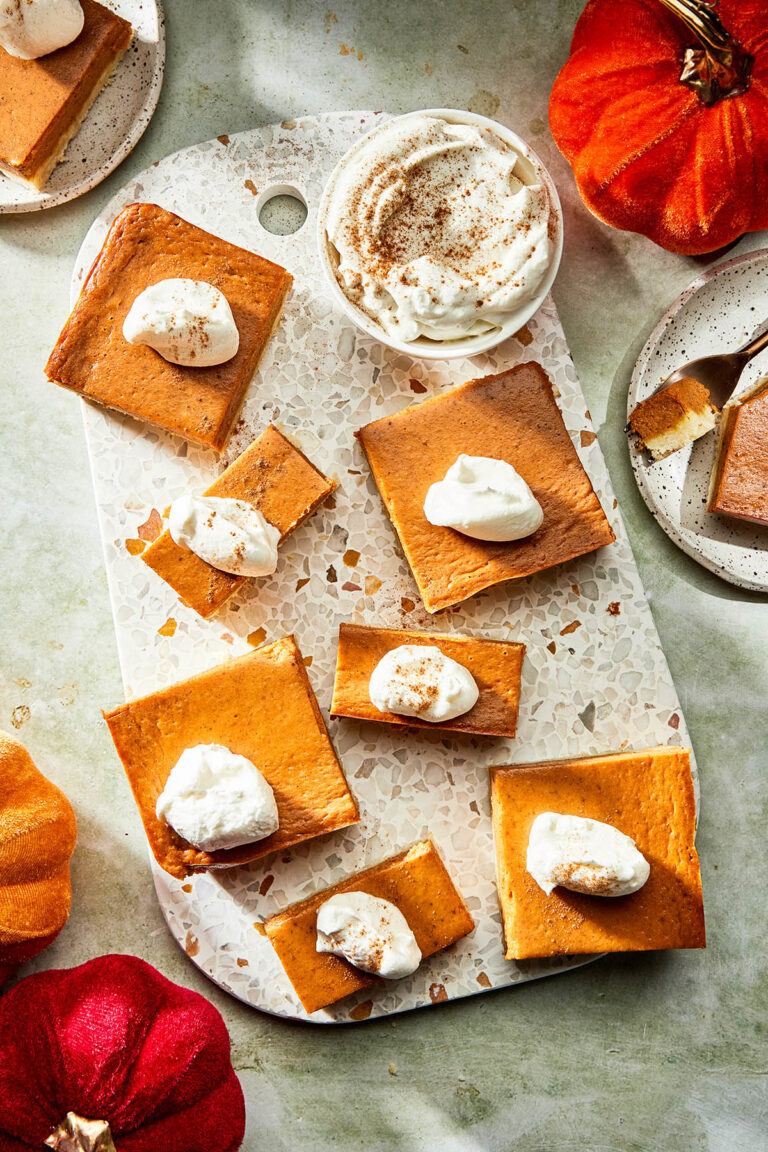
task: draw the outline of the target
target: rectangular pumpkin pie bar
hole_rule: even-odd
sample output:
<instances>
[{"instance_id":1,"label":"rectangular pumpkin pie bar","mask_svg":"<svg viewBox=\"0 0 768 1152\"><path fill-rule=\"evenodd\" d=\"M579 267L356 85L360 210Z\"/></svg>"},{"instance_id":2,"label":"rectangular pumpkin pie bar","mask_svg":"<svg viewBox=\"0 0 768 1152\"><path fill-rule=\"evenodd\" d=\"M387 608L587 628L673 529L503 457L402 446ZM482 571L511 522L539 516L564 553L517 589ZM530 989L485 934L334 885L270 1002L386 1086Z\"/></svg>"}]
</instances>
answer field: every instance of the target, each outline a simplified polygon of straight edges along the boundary
<instances>
[{"instance_id":1,"label":"rectangular pumpkin pie bar","mask_svg":"<svg viewBox=\"0 0 768 1152\"><path fill-rule=\"evenodd\" d=\"M131 42L132 28L128 22L95 0L80 0L84 17L83 30L73 42L38 59L19 59L0 48L0 169L15 180L39 189L43 187L81 125L97 96L111 76L117 63Z\"/></svg>"},{"instance_id":2,"label":"rectangular pumpkin pie bar","mask_svg":"<svg viewBox=\"0 0 768 1152\"><path fill-rule=\"evenodd\" d=\"M708 498L707 510L760 524L768 524L768 379L764 378L746 393L726 404L722 414L715 466L712 473Z\"/></svg>"},{"instance_id":3,"label":"rectangular pumpkin pie bar","mask_svg":"<svg viewBox=\"0 0 768 1152\"><path fill-rule=\"evenodd\" d=\"M336 671L331 714L337 717L347 717L416 727L448 730L479 734L514 737L516 730L522 665L525 649L523 644L460 635L390 629L342 623L340 627ZM469 711L451 720L433 723L414 717L379 711L370 700L369 681L374 668L387 652L402 645L435 645L445 655L467 668L479 688L479 699Z\"/></svg>"},{"instance_id":4,"label":"rectangular pumpkin pie bar","mask_svg":"<svg viewBox=\"0 0 768 1152\"><path fill-rule=\"evenodd\" d=\"M154 204L131 204L116 217L45 368L48 379L95 402L220 452L226 443L263 350L277 320L293 277L280 266L207 232ZM147 345L129 343L123 336L123 322L136 297L149 286L169 277L206 281L225 294L241 337L237 354L223 364L199 368L170 363Z\"/></svg>"},{"instance_id":5,"label":"rectangular pumpkin pie bar","mask_svg":"<svg viewBox=\"0 0 768 1152\"><path fill-rule=\"evenodd\" d=\"M361 891L394 903L404 916L424 957L428 957L461 939L474 929L474 921L434 845L427 839L383 862L287 908L265 921L266 932L306 1012L312 1013L330 1005L354 992L380 982L379 978L367 974L340 957L316 951L317 913L320 905L332 895L352 891Z\"/></svg>"},{"instance_id":6,"label":"rectangular pumpkin pie bar","mask_svg":"<svg viewBox=\"0 0 768 1152\"><path fill-rule=\"evenodd\" d=\"M328 479L272 424L218 477L203 495L243 500L257 508L281 533L281 543L301 524L336 487L335 481ZM217 569L188 549L176 544L167 528L142 554L142 560L176 591L181 600L205 618L213 616L248 578L230 574Z\"/></svg>"},{"instance_id":7,"label":"rectangular pumpkin pie bar","mask_svg":"<svg viewBox=\"0 0 768 1152\"><path fill-rule=\"evenodd\" d=\"M659 747L648 750L491 769L491 802L497 862L497 881L508 960L588 953L705 947L705 931L699 863L695 845L695 804L688 749ZM533 821L543 811L588 818L612 825L632 839L651 866L647 883L631 895L603 898L558 886L547 896L526 868L528 840Z\"/></svg>"},{"instance_id":8,"label":"rectangular pumpkin pie bar","mask_svg":"<svg viewBox=\"0 0 768 1152\"><path fill-rule=\"evenodd\" d=\"M487 588L507 580L523 577L585 554L614 541L614 535L566 428L548 376L537 363L527 363L493 376L476 379L361 428L357 434L427 610L433 612L450 607ZM472 538L451 528L432 525L422 509L428 488L442 479L460 454L498 458L512 465L528 484L545 513L542 526L529 537L509 542L490 542Z\"/></svg>"},{"instance_id":9,"label":"rectangular pumpkin pie bar","mask_svg":"<svg viewBox=\"0 0 768 1152\"><path fill-rule=\"evenodd\" d=\"M358 822L358 811L333 748L307 675L302 655L290 635L215 668L103 713L132 788L153 854L162 868L179 878L198 871L243 864ZM207 853L189 844L155 814L157 800L175 763L186 749L201 744L218 744L252 761L274 791L280 823L275 834L252 844Z\"/></svg>"}]
</instances>

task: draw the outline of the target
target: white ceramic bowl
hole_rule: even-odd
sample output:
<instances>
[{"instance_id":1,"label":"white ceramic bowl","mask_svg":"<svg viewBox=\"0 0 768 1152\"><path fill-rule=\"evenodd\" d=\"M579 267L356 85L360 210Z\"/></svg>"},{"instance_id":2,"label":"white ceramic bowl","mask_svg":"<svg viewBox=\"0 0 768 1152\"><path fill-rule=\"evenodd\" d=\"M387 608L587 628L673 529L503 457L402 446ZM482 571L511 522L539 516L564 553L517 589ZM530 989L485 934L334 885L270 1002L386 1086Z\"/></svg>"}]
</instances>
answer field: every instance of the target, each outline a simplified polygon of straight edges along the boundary
<instances>
[{"instance_id":1,"label":"white ceramic bowl","mask_svg":"<svg viewBox=\"0 0 768 1152\"><path fill-rule=\"evenodd\" d=\"M362 331L393 349L421 359L444 360L476 355L492 349L518 331L538 310L551 288L560 264L563 242L563 222L561 205L553 180L539 158L526 142L508 128L494 120L466 111L439 108L420 110L387 120L359 139L340 160L326 185L318 210L318 243L321 261L334 300ZM326 230L326 222L330 193L337 173L378 133L393 123L420 116L432 116L454 123L469 124L488 129L521 155L523 173L528 183L541 183L547 190L552 216L553 245L549 269L536 296L511 313L503 325L478 335L439 342L423 337L411 342L400 341L390 335L347 297L336 277Z\"/></svg>"}]
</instances>

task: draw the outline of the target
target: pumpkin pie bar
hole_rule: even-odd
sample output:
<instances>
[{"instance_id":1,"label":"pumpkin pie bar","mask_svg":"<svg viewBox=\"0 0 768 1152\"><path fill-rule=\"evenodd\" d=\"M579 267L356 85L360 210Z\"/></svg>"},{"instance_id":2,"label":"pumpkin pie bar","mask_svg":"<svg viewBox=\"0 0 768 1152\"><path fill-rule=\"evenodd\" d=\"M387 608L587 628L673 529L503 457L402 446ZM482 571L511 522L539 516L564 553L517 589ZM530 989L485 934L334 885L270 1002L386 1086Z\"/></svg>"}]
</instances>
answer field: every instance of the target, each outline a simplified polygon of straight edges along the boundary
<instances>
[{"instance_id":1,"label":"pumpkin pie bar","mask_svg":"<svg viewBox=\"0 0 768 1152\"><path fill-rule=\"evenodd\" d=\"M426 609L432 613L459 603L478 592L507 580L523 577L585 554L614 541L614 535L566 429L549 378L537 363L528 363L498 374L477 379L363 427L356 433L367 455L379 491L401 542ZM545 515L541 527L529 537L509 542L489 542L471 538L451 528L435 526L427 520L422 509L428 488L443 478L460 454L497 458L510 463L530 486Z\"/></svg>"},{"instance_id":2,"label":"pumpkin pie bar","mask_svg":"<svg viewBox=\"0 0 768 1152\"><path fill-rule=\"evenodd\" d=\"M705 931L699 863L694 841L695 804L688 749L660 747L649 750L491 769L491 800L497 863L497 880L508 960L588 953L705 947ZM633 894L610 898L588 895L558 886L547 896L526 869L529 834L535 818L544 811L589 818L612 825L632 839L651 866L648 881Z\"/></svg>"},{"instance_id":3,"label":"pumpkin pie bar","mask_svg":"<svg viewBox=\"0 0 768 1152\"><path fill-rule=\"evenodd\" d=\"M717 425L718 409L711 403L709 391L698 381L690 377L686 377L663 388L636 406L629 419L629 428L637 435L639 447L647 449L655 460L660 460L702 437Z\"/></svg>"},{"instance_id":4,"label":"pumpkin pie bar","mask_svg":"<svg viewBox=\"0 0 768 1152\"><path fill-rule=\"evenodd\" d=\"M45 368L48 378L90 400L166 430L198 444L220 451L228 438L261 354L278 318L293 277L278 265L206 232L152 203L131 204L116 217ZM168 277L206 281L225 294L241 337L237 354L223 364L199 368L170 363L146 344L130 344L123 336L123 322L136 297L148 287Z\"/></svg>"},{"instance_id":5,"label":"pumpkin pie bar","mask_svg":"<svg viewBox=\"0 0 768 1152\"><path fill-rule=\"evenodd\" d=\"M514 738L516 732L522 664L525 651L523 644L451 634L399 630L342 623L340 627L335 680L331 715L393 724ZM443 654L467 668L479 688L479 699L469 711L451 720L433 723L415 717L380 711L370 700L369 681L375 667L387 652L406 644L438 647Z\"/></svg>"},{"instance_id":6,"label":"pumpkin pie bar","mask_svg":"<svg viewBox=\"0 0 768 1152\"><path fill-rule=\"evenodd\" d=\"M128 22L95 0L81 0L85 23L80 35L69 45L37 59L28 60L16 58L0 47L0 169L15 180L39 189L43 187L81 125L96 98L111 76L116 65L131 41L132 29Z\"/></svg>"},{"instance_id":7,"label":"pumpkin pie bar","mask_svg":"<svg viewBox=\"0 0 768 1152\"><path fill-rule=\"evenodd\" d=\"M474 921L434 845L428 840L416 844L403 852L338 884L289 907L265 921L266 932L305 1011L312 1013L328 1006L358 990L381 983L380 979L362 971L338 956L316 951L318 909L331 895L358 890L395 904L405 918L424 957L430 956L458 941L474 929Z\"/></svg>"},{"instance_id":8,"label":"pumpkin pie bar","mask_svg":"<svg viewBox=\"0 0 768 1152\"><path fill-rule=\"evenodd\" d=\"M154 856L164 870L179 878L195 872L247 863L310 838L335 831L358 821L357 807L332 746L306 672L302 656L293 638L289 636L196 676L126 704L104 714L137 803ZM218 744L252 761L274 791L280 823L277 832L252 844L207 853L189 844L156 815L156 803L175 764L185 749L202 744Z\"/></svg>"},{"instance_id":9,"label":"pumpkin pie bar","mask_svg":"<svg viewBox=\"0 0 768 1152\"><path fill-rule=\"evenodd\" d=\"M203 495L243 500L255 506L281 533L281 543L301 524L336 487L335 482L325 477L271 424L222 474ZM142 554L142 559L177 592L181 600L205 618L214 615L245 581L247 577L229 574L214 567L188 549L176 544L167 528Z\"/></svg>"},{"instance_id":10,"label":"pumpkin pie bar","mask_svg":"<svg viewBox=\"0 0 768 1152\"><path fill-rule=\"evenodd\" d=\"M707 508L709 512L722 514L762 524L768 524L768 379L763 378L747 393L725 405L722 415L716 461L711 478Z\"/></svg>"}]
</instances>

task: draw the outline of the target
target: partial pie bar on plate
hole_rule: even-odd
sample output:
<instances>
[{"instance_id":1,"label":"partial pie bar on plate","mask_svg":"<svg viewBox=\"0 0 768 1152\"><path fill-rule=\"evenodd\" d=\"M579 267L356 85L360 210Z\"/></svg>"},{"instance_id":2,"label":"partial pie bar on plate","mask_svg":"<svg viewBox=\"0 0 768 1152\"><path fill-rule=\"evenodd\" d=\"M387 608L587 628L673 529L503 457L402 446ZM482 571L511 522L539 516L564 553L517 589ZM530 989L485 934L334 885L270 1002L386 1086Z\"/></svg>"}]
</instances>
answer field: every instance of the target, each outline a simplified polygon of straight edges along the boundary
<instances>
[{"instance_id":1,"label":"partial pie bar on plate","mask_svg":"<svg viewBox=\"0 0 768 1152\"><path fill-rule=\"evenodd\" d=\"M36 59L20 59L0 48L0 169L16 181L38 189L42 189L73 137L77 134L93 103L109 79L132 38L131 24L96 0L80 0L85 18L81 34L70 44ZM12 6L26 0L13 0Z\"/></svg>"},{"instance_id":2,"label":"partial pie bar on plate","mask_svg":"<svg viewBox=\"0 0 768 1152\"><path fill-rule=\"evenodd\" d=\"M335 481L327 478L273 425L269 426L218 478L205 492L205 496L238 499L253 505L280 533L281 543L303 522L336 487ZM249 577L229 574L212 566L189 549L175 543L167 528L142 554L141 559L176 591L182 601L204 617L211 617Z\"/></svg>"},{"instance_id":3,"label":"partial pie bar on plate","mask_svg":"<svg viewBox=\"0 0 768 1152\"><path fill-rule=\"evenodd\" d=\"M747 392L729 401L724 407L721 419L716 459L711 478L707 507L709 512L727 515L759 524L768 524L768 378L762 378Z\"/></svg>"},{"instance_id":4,"label":"partial pie bar on plate","mask_svg":"<svg viewBox=\"0 0 768 1152\"><path fill-rule=\"evenodd\" d=\"M709 390L693 377L685 377L668 385L638 404L629 418L629 428L637 435L639 447L647 449L655 460L661 460L703 436L717 426L718 410L711 402Z\"/></svg>"},{"instance_id":5,"label":"partial pie bar on plate","mask_svg":"<svg viewBox=\"0 0 768 1152\"><path fill-rule=\"evenodd\" d=\"M614 541L614 534L571 440L553 392L552 382L538 363L527 363L495 375L475 379L361 428L357 434L427 610L432 613L459 603L482 590L507 580L524 577L595 550ZM543 522L533 535L501 543L472 538L451 528L432 525L424 515L424 501L431 484L443 479L460 454L506 460L526 481L543 510Z\"/></svg>"},{"instance_id":6,"label":"partial pie bar on plate","mask_svg":"<svg viewBox=\"0 0 768 1152\"><path fill-rule=\"evenodd\" d=\"M342 623L340 627L336 671L331 714L336 717L345 717L403 725L497 736L514 737L516 732L522 666L525 650L524 644L452 634L399 630ZM415 717L380 711L371 701L369 689L371 675L382 656L401 645L435 646L446 656L460 664L470 672L480 690L477 702L468 712L447 721L431 722Z\"/></svg>"},{"instance_id":7,"label":"partial pie bar on plate","mask_svg":"<svg viewBox=\"0 0 768 1152\"><path fill-rule=\"evenodd\" d=\"M135 203L125 208L112 224L70 316L45 367L48 379L89 399L197 443L221 452L239 413L247 389L264 348L279 317L292 277L280 266L201 229L152 203ZM123 335L123 323L138 294L162 280L176 278L198 280L211 284L226 297L239 333L239 350L226 362L205 368L170 363L147 344L130 344Z\"/></svg>"},{"instance_id":8,"label":"partial pie bar on plate","mask_svg":"<svg viewBox=\"0 0 768 1152\"><path fill-rule=\"evenodd\" d=\"M523 959L588 953L705 947L705 932L700 871L695 844L695 802L688 749L659 747L647 750L491 769L491 801L497 864L497 884L503 922L507 959ZM651 866L646 884L631 894L617 897L590 895L558 886L547 896L527 869L527 848L532 825L538 814L551 812L596 820L613 826L632 840Z\"/></svg>"},{"instance_id":9,"label":"partial pie bar on plate","mask_svg":"<svg viewBox=\"0 0 768 1152\"><path fill-rule=\"evenodd\" d=\"M137 803L154 857L164 870L179 878L195 872L247 863L310 838L337 830L359 821L357 808L331 743L307 675L302 655L293 638L289 636L188 679L130 702L104 714ZM167 822L156 816L156 804L172 769L185 749L215 743L253 762L274 792L280 823L277 832L252 844L210 852L200 850L181 838Z\"/></svg>"},{"instance_id":10,"label":"partial pie bar on plate","mask_svg":"<svg viewBox=\"0 0 768 1152\"><path fill-rule=\"evenodd\" d=\"M394 904L404 916L424 957L428 957L458 941L474 929L474 921L433 843L427 839L383 862L287 908L265 921L266 932L305 1011L311 1014L359 990L380 982L379 978L370 975L338 956L316 950L318 908L331 896L342 892L361 891Z\"/></svg>"}]
</instances>

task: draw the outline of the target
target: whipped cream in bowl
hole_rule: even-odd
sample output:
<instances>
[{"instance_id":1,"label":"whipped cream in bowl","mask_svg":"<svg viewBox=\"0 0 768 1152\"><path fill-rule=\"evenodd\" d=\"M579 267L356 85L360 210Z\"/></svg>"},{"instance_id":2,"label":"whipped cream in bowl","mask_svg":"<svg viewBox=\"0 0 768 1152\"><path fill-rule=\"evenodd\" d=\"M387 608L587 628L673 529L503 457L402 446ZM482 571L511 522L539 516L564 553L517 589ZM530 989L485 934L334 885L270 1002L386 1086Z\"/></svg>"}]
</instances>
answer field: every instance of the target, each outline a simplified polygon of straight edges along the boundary
<instances>
[{"instance_id":1,"label":"whipped cream in bowl","mask_svg":"<svg viewBox=\"0 0 768 1152\"><path fill-rule=\"evenodd\" d=\"M12 56L28 60L41 58L73 42L80 34L84 26L84 13L79 0L0 0L0 46Z\"/></svg>"},{"instance_id":2,"label":"whipped cream in bowl","mask_svg":"<svg viewBox=\"0 0 768 1152\"><path fill-rule=\"evenodd\" d=\"M320 255L334 299L364 332L395 349L425 359L450 359L484 352L518 331L541 305L556 275L562 248L562 217L557 191L540 161L524 141L499 123L471 113L447 109L430 109L385 121L354 145L335 168L322 197L318 222Z\"/></svg>"}]
</instances>

